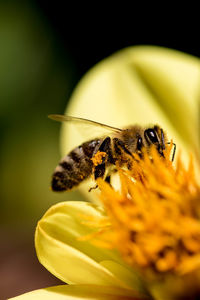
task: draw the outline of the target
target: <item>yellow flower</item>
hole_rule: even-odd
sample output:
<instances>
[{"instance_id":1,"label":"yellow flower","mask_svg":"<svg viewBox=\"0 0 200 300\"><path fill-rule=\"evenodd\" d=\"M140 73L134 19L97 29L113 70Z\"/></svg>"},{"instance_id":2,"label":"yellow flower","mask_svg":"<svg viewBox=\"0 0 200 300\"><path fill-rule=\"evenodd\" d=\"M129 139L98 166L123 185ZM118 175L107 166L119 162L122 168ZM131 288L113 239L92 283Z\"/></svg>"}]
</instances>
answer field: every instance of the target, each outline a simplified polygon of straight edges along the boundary
<instances>
[{"instance_id":1,"label":"yellow flower","mask_svg":"<svg viewBox=\"0 0 200 300\"><path fill-rule=\"evenodd\" d=\"M137 267L150 292L155 299L182 299L183 296L192 299L199 295L200 273L200 188L195 178L192 158L188 168L189 169L185 169L179 158L176 169L172 164L170 159L171 146L165 152L165 158L161 158L156 149L152 149L150 155L146 153L141 161L137 156L137 160L133 160L131 170L122 170L120 167L118 171L120 177L121 187L120 192L116 191L108 184L101 179L98 179L98 185L101 190L101 197L109 222L100 226L98 234L91 236L95 244L117 249L125 261L134 268ZM179 284L178 290L177 283Z\"/></svg>"},{"instance_id":2,"label":"yellow flower","mask_svg":"<svg viewBox=\"0 0 200 300\"><path fill-rule=\"evenodd\" d=\"M182 158L188 164L188 153L193 152L198 160L200 156L199 137L199 128L200 90L199 86L200 78L200 60L192 56L176 51L159 47L145 46L137 46L128 48L120 51L109 57L98 64L85 75L76 88L72 96L66 112L69 115L91 119L100 122L117 127L123 127L132 124L138 124L142 125L153 124L159 124L177 144L177 153L181 148ZM76 146L83 142L83 136L82 132L69 124L65 123L62 127L61 134L61 155L63 156ZM93 202L96 200L92 194L88 194L88 190L92 183L88 181L88 183L80 187L81 191Z\"/></svg>"},{"instance_id":3,"label":"yellow flower","mask_svg":"<svg viewBox=\"0 0 200 300\"><path fill-rule=\"evenodd\" d=\"M177 166L173 167L169 158L170 145L163 160L153 148L150 155L144 155L144 160L132 160L133 167L128 171L119 169L121 191L117 191L102 181L98 181L104 206L80 201L73 201L58 204L49 209L39 222L36 230L35 241L36 249L39 260L50 272L69 285L65 285L31 292L15 299L129 299L141 299L145 297L152 299L175 299L183 293L196 291L200 280L199 268L200 258L199 188L195 178L198 174L198 168L194 169L191 161L188 168L183 167L180 159L176 161ZM68 114L92 119L119 127L136 123L144 124L153 123L161 124L183 153L181 159L188 163L189 159L187 153L192 152L195 166L198 166L199 150L199 140L198 121L200 65L199 59L171 50L154 47L133 47L121 51L95 66L82 80L75 91L68 109ZM81 142L81 137L67 125L63 124L61 143L62 155ZM94 203L98 198L94 192L89 194ZM86 194L88 187L84 183L80 189Z\"/></svg>"}]
</instances>

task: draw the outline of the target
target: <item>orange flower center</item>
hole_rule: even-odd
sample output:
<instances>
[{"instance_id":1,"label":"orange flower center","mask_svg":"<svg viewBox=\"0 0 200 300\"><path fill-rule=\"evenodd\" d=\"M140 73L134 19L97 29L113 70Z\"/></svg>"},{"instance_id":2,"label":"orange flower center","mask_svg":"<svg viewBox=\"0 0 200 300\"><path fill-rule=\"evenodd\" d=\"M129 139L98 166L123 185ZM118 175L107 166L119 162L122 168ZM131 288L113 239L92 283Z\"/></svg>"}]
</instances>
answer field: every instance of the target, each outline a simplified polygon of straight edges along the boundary
<instances>
[{"instance_id":1,"label":"orange flower center","mask_svg":"<svg viewBox=\"0 0 200 300\"><path fill-rule=\"evenodd\" d=\"M103 223L99 235L95 237L97 243L100 245L118 249L126 262L133 266L138 266L143 269L149 268L155 272L165 272L172 271L180 274L184 274L193 270L200 266L200 190L195 178L192 158L187 170L183 165L179 157L176 168L172 164L170 157L172 147L172 143L164 152L165 158L161 157L153 146L149 154L144 151L144 156L141 160L136 154L132 162L132 166L130 170L118 168L118 172L120 177L121 187L120 192L115 190L112 186L100 179L96 180L101 192L101 197L108 219L105 226Z\"/></svg>"}]
</instances>

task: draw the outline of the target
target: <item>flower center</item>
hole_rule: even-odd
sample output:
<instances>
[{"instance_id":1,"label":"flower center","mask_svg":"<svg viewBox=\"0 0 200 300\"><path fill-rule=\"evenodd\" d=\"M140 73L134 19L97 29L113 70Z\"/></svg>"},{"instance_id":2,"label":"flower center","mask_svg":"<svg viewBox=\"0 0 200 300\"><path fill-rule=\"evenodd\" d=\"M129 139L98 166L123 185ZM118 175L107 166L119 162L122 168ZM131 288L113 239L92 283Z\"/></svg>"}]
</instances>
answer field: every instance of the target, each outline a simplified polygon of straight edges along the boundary
<instances>
[{"instance_id":1,"label":"flower center","mask_svg":"<svg viewBox=\"0 0 200 300\"><path fill-rule=\"evenodd\" d=\"M118 168L118 172L120 177L121 187L120 192L115 190L112 186L108 184L101 179L96 180L101 192L101 199L104 205L110 225L107 224L105 230L101 230L101 234L97 238L109 247L118 249L126 262L133 266L138 266L143 269L150 269L156 272L165 272L172 271L175 273L184 274L193 270L200 266L200 189L196 182L192 160L190 162L189 166L186 170L179 157L176 168L174 168L170 159L172 144L166 149L164 154L165 158L160 156L153 146L149 154L145 152L142 159L136 155L132 162L130 170Z\"/></svg>"}]
</instances>

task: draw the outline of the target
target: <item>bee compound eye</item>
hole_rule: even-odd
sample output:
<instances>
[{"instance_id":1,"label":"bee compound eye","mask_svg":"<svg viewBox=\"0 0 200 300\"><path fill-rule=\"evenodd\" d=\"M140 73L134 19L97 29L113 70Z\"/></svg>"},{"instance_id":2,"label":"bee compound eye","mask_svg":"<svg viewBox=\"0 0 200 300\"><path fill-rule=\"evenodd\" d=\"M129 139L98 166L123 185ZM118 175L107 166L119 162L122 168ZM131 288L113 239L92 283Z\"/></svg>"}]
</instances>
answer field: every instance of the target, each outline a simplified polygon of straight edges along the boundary
<instances>
[{"instance_id":1,"label":"bee compound eye","mask_svg":"<svg viewBox=\"0 0 200 300\"><path fill-rule=\"evenodd\" d=\"M157 136L157 135L154 129L148 128L150 129L145 130L145 136L147 139L148 140L154 144L159 142Z\"/></svg>"},{"instance_id":2,"label":"bee compound eye","mask_svg":"<svg viewBox=\"0 0 200 300\"><path fill-rule=\"evenodd\" d=\"M142 146L143 145L141 136L138 136L137 141L137 150L141 150Z\"/></svg>"}]
</instances>

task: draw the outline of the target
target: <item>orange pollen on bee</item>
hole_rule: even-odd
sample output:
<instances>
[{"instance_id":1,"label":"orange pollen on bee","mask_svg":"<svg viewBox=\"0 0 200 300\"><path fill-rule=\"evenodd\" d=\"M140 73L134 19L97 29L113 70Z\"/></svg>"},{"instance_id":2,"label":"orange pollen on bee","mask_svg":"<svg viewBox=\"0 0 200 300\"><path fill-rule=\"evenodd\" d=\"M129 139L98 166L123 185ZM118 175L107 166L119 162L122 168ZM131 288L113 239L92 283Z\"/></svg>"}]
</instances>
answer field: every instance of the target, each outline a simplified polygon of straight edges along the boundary
<instances>
[{"instance_id":1,"label":"orange pollen on bee","mask_svg":"<svg viewBox=\"0 0 200 300\"><path fill-rule=\"evenodd\" d=\"M96 166L102 163L103 162L103 158L107 157L106 156L106 154L107 153L103 152L98 151L91 159L92 161L94 166Z\"/></svg>"},{"instance_id":2,"label":"orange pollen on bee","mask_svg":"<svg viewBox=\"0 0 200 300\"><path fill-rule=\"evenodd\" d=\"M104 206L110 225L99 229L99 235L96 235L93 241L98 246L118 249L125 261L131 265L142 268L143 270L150 269L157 273L172 272L179 274L185 274L195 269L200 266L200 188L197 183L195 177L192 157L187 170L178 156L177 166L173 167L170 157L172 146L172 142L164 152L165 158L160 156L157 150L153 146L149 153L145 152L141 160L136 154L132 162L132 166L131 170L127 170L118 168L118 172L120 179L121 187L120 191L116 191L113 187L101 179L97 179L97 183L101 191L100 198ZM102 157L102 153L97 154L95 158L95 163L99 162Z\"/></svg>"}]
</instances>

